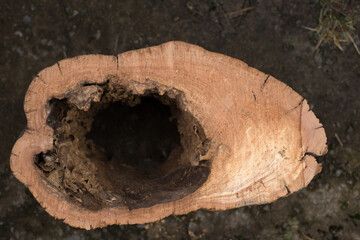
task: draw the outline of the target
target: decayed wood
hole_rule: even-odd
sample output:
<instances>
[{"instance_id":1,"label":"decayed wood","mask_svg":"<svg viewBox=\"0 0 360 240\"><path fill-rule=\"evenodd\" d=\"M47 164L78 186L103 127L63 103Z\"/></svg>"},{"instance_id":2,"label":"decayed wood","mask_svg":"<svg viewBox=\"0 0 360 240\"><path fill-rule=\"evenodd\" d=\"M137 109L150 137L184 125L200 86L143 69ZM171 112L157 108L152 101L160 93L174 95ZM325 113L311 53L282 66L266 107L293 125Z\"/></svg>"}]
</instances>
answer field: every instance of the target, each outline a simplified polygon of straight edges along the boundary
<instances>
[{"instance_id":1,"label":"decayed wood","mask_svg":"<svg viewBox=\"0 0 360 240\"><path fill-rule=\"evenodd\" d=\"M183 214L202 208L218 210L240 207L246 205L269 203L307 186L314 176L321 171L321 165L317 163L314 157L327 153L325 131L305 100L284 83L251 67L236 59L216 53L209 52L199 47L181 42L170 42L158 46L122 53L117 56L89 55L63 60L41 71L30 85L25 97L24 108L28 122L27 129L14 146L11 157L11 168L18 179L25 184L47 212L73 226L89 229L113 224L144 223L158 220L172 214ZM107 207L94 211L68 200L65 195L46 181L39 172L34 163L35 155L53 149L53 129L45 123L49 113L48 101L54 97L63 98L81 82L101 84L108 80L110 76L117 76L111 79L119 84L135 83L132 88L139 93L144 92L144 84L149 81L181 91L187 99L185 109L199 121L212 145L206 157L211 158L211 172L204 184L195 191L178 200L130 210L125 207ZM94 85L87 94L92 94L90 101L100 101ZM79 108L89 109L89 102L80 103ZM69 97L69 101L78 101Z\"/></svg>"}]
</instances>

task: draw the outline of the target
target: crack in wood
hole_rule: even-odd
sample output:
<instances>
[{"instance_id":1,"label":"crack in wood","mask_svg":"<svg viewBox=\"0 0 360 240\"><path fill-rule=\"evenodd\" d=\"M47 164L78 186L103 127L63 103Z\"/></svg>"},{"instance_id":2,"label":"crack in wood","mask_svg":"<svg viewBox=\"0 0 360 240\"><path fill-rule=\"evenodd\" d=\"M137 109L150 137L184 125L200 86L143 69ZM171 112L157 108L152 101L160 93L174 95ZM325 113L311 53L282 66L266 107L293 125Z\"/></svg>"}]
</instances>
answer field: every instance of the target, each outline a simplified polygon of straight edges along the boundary
<instances>
[{"instance_id":1,"label":"crack in wood","mask_svg":"<svg viewBox=\"0 0 360 240\"><path fill-rule=\"evenodd\" d=\"M263 84L262 85L260 90L263 91L264 88L266 84L267 83L270 76L269 74L268 74Z\"/></svg>"},{"instance_id":2,"label":"crack in wood","mask_svg":"<svg viewBox=\"0 0 360 240\"><path fill-rule=\"evenodd\" d=\"M312 152L306 152L305 155L312 156L315 158L317 157L321 157L320 156Z\"/></svg>"},{"instance_id":3,"label":"crack in wood","mask_svg":"<svg viewBox=\"0 0 360 240\"><path fill-rule=\"evenodd\" d=\"M304 159L306 155L304 154L299 161L300 162L302 162Z\"/></svg>"},{"instance_id":4,"label":"crack in wood","mask_svg":"<svg viewBox=\"0 0 360 240\"><path fill-rule=\"evenodd\" d=\"M256 96L253 90L252 92L253 96L255 101L256 101Z\"/></svg>"},{"instance_id":5,"label":"crack in wood","mask_svg":"<svg viewBox=\"0 0 360 240\"><path fill-rule=\"evenodd\" d=\"M306 156L311 156L315 158L320 157L320 156L312 152L310 152L306 151L299 161L299 162L303 161Z\"/></svg>"},{"instance_id":6,"label":"crack in wood","mask_svg":"<svg viewBox=\"0 0 360 240\"><path fill-rule=\"evenodd\" d=\"M46 83L39 75L36 75L36 78L38 78L40 82L44 83L42 84L46 84Z\"/></svg>"},{"instance_id":7,"label":"crack in wood","mask_svg":"<svg viewBox=\"0 0 360 240\"><path fill-rule=\"evenodd\" d=\"M285 113L285 115L286 115L297 109L297 108L301 106L305 99L303 97L302 100L294 107Z\"/></svg>"},{"instance_id":8,"label":"crack in wood","mask_svg":"<svg viewBox=\"0 0 360 240\"><path fill-rule=\"evenodd\" d=\"M59 62L56 63L57 65L61 75L63 75Z\"/></svg>"},{"instance_id":9,"label":"crack in wood","mask_svg":"<svg viewBox=\"0 0 360 240\"><path fill-rule=\"evenodd\" d=\"M84 87L89 86L101 86L99 87L106 86L109 82L109 80L104 81L106 82L99 82L101 83L95 82L85 82L80 85Z\"/></svg>"},{"instance_id":10,"label":"crack in wood","mask_svg":"<svg viewBox=\"0 0 360 240\"><path fill-rule=\"evenodd\" d=\"M286 188L287 192L286 196L288 196L291 192L286 183L284 179L283 178L284 187Z\"/></svg>"},{"instance_id":11,"label":"crack in wood","mask_svg":"<svg viewBox=\"0 0 360 240\"><path fill-rule=\"evenodd\" d=\"M118 71L119 68L119 62L118 55L114 56L116 57L116 67Z\"/></svg>"}]
</instances>

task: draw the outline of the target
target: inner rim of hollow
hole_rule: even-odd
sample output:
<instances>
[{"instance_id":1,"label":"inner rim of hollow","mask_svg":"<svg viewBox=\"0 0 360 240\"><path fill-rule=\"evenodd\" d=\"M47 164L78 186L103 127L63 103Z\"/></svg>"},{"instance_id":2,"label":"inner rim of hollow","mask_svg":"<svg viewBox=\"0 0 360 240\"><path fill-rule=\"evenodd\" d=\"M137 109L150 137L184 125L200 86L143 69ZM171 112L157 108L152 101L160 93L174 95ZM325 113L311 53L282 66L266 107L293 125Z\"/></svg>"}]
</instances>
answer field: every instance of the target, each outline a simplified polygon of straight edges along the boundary
<instances>
[{"instance_id":1,"label":"inner rim of hollow","mask_svg":"<svg viewBox=\"0 0 360 240\"><path fill-rule=\"evenodd\" d=\"M54 129L54 149L40 153L35 158L35 164L42 172L49 183L60 190L71 200L82 206L92 210L96 210L110 206L124 206L130 209L148 207L157 204L177 200L195 191L205 182L210 172L210 159L204 159L210 145L200 124L190 113L184 110L185 98L183 93L175 89L169 88L159 91L160 86L154 84L146 85L144 91L138 93L130 86L115 85L109 81L103 84L82 84L64 94L62 98L50 100L48 106L50 112L46 123Z\"/></svg>"}]
</instances>

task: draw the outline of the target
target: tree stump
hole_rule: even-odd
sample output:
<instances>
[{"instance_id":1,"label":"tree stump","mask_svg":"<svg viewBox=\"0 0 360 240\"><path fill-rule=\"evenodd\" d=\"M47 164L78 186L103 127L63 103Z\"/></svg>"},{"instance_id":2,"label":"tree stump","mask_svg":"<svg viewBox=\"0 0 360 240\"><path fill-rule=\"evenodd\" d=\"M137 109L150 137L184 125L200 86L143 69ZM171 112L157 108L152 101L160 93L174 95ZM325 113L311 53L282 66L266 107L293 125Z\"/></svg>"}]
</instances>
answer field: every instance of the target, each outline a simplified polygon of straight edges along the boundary
<instances>
[{"instance_id":1,"label":"tree stump","mask_svg":"<svg viewBox=\"0 0 360 240\"><path fill-rule=\"evenodd\" d=\"M25 97L24 108L28 122L26 129L13 148L11 158L11 168L17 179L24 183L48 213L72 226L89 229L114 224L139 224L155 221L172 214L184 214L202 208L213 210L221 210L249 205L269 203L307 186L312 178L322 170L315 158L327 152L325 131L305 100L284 83L251 67L236 59L220 54L209 52L197 46L180 42L169 42L162 45L123 53L117 56L87 55L63 60L41 71L31 83Z\"/></svg>"}]
</instances>

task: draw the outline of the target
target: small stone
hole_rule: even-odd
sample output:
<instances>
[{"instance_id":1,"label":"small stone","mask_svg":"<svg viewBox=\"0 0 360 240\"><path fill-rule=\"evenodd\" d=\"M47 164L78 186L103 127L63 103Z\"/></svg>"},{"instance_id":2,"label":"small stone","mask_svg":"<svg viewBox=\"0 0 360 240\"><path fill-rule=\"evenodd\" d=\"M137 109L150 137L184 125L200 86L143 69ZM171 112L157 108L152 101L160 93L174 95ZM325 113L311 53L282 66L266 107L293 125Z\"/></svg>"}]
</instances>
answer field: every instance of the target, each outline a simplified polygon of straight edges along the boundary
<instances>
[{"instance_id":1,"label":"small stone","mask_svg":"<svg viewBox=\"0 0 360 240\"><path fill-rule=\"evenodd\" d=\"M96 40L100 39L101 35L101 31L100 30L96 30L98 31L92 36L94 36Z\"/></svg>"},{"instance_id":2,"label":"small stone","mask_svg":"<svg viewBox=\"0 0 360 240\"><path fill-rule=\"evenodd\" d=\"M17 47L19 48L16 48L16 52L21 56L24 56L24 52L21 48Z\"/></svg>"},{"instance_id":3,"label":"small stone","mask_svg":"<svg viewBox=\"0 0 360 240\"><path fill-rule=\"evenodd\" d=\"M296 207L293 208L296 213L299 214L300 213L300 209Z\"/></svg>"},{"instance_id":4,"label":"small stone","mask_svg":"<svg viewBox=\"0 0 360 240\"><path fill-rule=\"evenodd\" d=\"M31 21L31 17L27 15L25 17L24 15L23 21L26 23L30 23Z\"/></svg>"},{"instance_id":5,"label":"small stone","mask_svg":"<svg viewBox=\"0 0 360 240\"><path fill-rule=\"evenodd\" d=\"M13 34L16 36L23 37L23 35L21 31L17 31Z\"/></svg>"},{"instance_id":6,"label":"small stone","mask_svg":"<svg viewBox=\"0 0 360 240\"><path fill-rule=\"evenodd\" d=\"M76 10L75 9L70 17L74 17L78 15L80 13Z\"/></svg>"}]
</instances>

